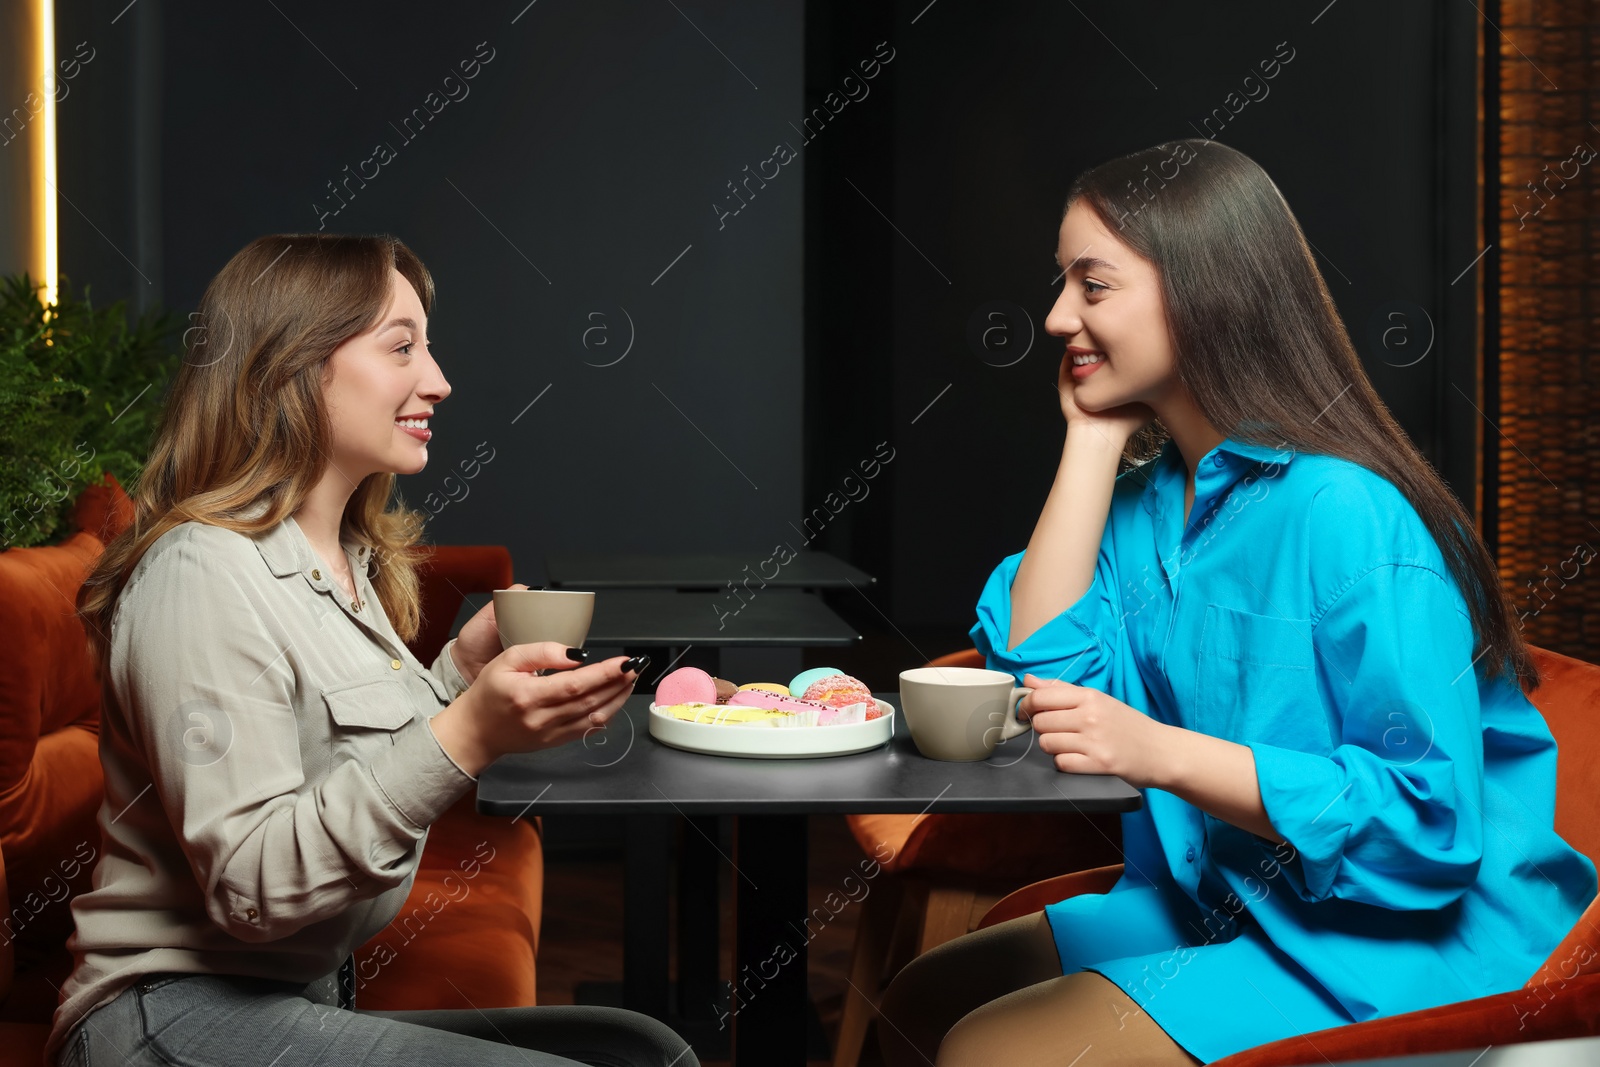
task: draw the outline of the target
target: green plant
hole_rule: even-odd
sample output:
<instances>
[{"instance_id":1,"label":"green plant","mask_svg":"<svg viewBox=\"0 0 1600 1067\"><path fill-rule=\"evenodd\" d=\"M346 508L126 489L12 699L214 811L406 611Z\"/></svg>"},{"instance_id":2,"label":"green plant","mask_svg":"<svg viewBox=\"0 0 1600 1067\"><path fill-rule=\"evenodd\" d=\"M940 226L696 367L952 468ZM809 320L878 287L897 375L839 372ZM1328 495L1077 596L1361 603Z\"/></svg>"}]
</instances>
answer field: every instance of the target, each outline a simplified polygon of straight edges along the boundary
<instances>
[{"instance_id":1,"label":"green plant","mask_svg":"<svg viewBox=\"0 0 1600 1067\"><path fill-rule=\"evenodd\" d=\"M101 482L106 471L130 487L142 471L166 389L181 357L174 335L182 319L167 311L148 311L131 320L122 300L100 310L93 306L87 286L81 299L72 295L64 278L58 300L47 307L40 298L40 287L24 274L0 278L0 491L0 549L49 543L65 533L72 505L84 488Z\"/></svg>"}]
</instances>

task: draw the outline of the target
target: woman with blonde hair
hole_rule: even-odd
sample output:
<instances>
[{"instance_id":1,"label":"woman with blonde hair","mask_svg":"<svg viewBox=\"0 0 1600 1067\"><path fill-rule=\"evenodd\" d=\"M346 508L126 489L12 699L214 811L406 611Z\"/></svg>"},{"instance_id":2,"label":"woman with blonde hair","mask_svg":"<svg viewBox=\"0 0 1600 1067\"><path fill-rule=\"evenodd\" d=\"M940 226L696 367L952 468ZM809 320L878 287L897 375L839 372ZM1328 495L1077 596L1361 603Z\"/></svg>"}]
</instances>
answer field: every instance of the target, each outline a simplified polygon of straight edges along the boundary
<instances>
[{"instance_id":1,"label":"woman with blonde hair","mask_svg":"<svg viewBox=\"0 0 1600 1067\"><path fill-rule=\"evenodd\" d=\"M424 668L404 645L419 629L418 563L424 516L392 500L396 474L418 474L427 464L428 420L452 390L427 347L434 282L415 254L394 237L298 234L261 237L236 254L207 287L134 501L133 524L107 547L77 602L102 678L103 847L90 891L72 901L74 969L64 986L46 1054L62 1065L401 1064L696 1064L694 1054L666 1025L620 1008L548 1007L390 1012L353 1011L351 953L392 921L411 888L430 824L475 784L475 775L500 755L558 746L606 724L630 694L645 658L584 663L588 653L547 643L502 648L489 604Z\"/></svg>"},{"instance_id":2,"label":"woman with blonde hair","mask_svg":"<svg viewBox=\"0 0 1600 1067\"><path fill-rule=\"evenodd\" d=\"M988 664L1033 689L1018 706L1061 771L1117 775L1144 791L1144 806L1121 817L1124 872L1109 892L1081 894L937 947L903 969L882 999L880 1037L890 1065L1192 1065L1279 1038L1512 990L1526 983L1596 895L1596 867L1553 830L1557 749L1548 728L1521 688L1540 682L1494 564L1465 510L1382 404L1350 342L1296 219L1266 172L1241 152L1205 139L1159 144L1090 169L1071 186L1054 244L1065 282L1045 325L1066 347L1057 375L1065 433L1056 476L1027 547L996 566L981 594L972 635Z\"/></svg>"}]
</instances>

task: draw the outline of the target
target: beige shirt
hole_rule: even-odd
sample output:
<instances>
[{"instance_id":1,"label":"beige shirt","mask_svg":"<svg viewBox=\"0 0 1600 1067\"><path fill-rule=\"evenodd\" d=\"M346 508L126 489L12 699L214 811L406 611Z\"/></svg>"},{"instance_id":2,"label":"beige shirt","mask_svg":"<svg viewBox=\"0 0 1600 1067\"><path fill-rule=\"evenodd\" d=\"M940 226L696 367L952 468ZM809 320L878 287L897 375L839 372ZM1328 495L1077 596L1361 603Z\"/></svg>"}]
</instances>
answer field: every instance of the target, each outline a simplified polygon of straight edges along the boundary
<instances>
[{"instance_id":1,"label":"beige shirt","mask_svg":"<svg viewBox=\"0 0 1600 1067\"><path fill-rule=\"evenodd\" d=\"M90 891L73 899L75 968L63 988L46 1055L52 1057L72 1026L148 972L236 973L306 983L327 975L397 914L411 888L429 825L475 782L444 753L426 722L468 687L446 646L429 670L416 660L395 633L368 580L370 548L344 543L360 599L351 603L292 517L256 539L203 523L187 522L163 535L138 562L117 601L99 737L106 796L98 817L104 841Z\"/></svg>"}]
</instances>

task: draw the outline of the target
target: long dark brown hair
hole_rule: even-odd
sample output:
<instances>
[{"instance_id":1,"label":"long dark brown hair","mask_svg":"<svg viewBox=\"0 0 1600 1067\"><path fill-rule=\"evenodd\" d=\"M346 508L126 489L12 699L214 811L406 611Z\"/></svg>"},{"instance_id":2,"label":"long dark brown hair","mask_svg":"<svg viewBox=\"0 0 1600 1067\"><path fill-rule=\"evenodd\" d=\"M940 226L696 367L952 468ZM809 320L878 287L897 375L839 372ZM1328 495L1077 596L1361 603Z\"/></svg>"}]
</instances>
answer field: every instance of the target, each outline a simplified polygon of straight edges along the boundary
<instances>
[{"instance_id":1,"label":"long dark brown hair","mask_svg":"<svg viewBox=\"0 0 1600 1067\"><path fill-rule=\"evenodd\" d=\"M185 357L169 391L148 461L131 494L135 516L126 530L108 544L77 595L77 608L103 679L108 677L109 637L117 599L135 565L152 544L176 525L194 520L251 535L268 530L296 512L322 476L332 456L332 427L322 393L329 357L341 343L373 327L389 305L393 270L413 285L426 314L435 300L432 278L417 256L395 237L312 234L273 234L253 241L234 256L209 284L184 339ZM419 546L426 515L391 502L395 476L387 472L367 475L353 492L342 516L340 538L371 547L380 564L370 581L398 636L412 640L422 621L416 565L429 549ZM268 507L258 518L244 519L238 515L264 499Z\"/></svg>"},{"instance_id":2,"label":"long dark brown hair","mask_svg":"<svg viewBox=\"0 0 1600 1067\"><path fill-rule=\"evenodd\" d=\"M1539 686L1540 677L1490 553L1477 532L1473 519L1390 413L1369 380L1293 213L1265 170L1247 155L1210 139L1193 138L1163 143L1098 165L1079 176L1069 189L1065 208L1082 199L1123 242L1158 267L1178 377L1211 425L1226 436L1275 448L1343 457L1387 479L1408 499L1432 534L1470 606L1476 656L1488 651L1487 677L1515 676L1524 689ZM1128 463L1144 462L1171 436L1157 419L1131 438L1123 456Z\"/></svg>"}]
</instances>

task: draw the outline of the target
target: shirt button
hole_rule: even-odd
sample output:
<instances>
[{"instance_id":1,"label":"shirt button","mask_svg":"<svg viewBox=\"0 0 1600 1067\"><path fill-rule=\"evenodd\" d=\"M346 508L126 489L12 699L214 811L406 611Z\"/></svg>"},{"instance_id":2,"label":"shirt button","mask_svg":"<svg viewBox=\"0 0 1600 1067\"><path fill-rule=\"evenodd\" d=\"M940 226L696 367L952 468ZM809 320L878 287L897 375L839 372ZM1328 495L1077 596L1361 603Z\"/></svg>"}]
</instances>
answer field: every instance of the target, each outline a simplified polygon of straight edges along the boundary
<instances>
[{"instance_id":1,"label":"shirt button","mask_svg":"<svg viewBox=\"0 0 1600 1067\"><path fill-rule=\"evenodd\" d=\"M359 612L360 608L360 603L357 601L352 601L351 604L352 611Z\"/></svg>"},{"instance_id":2,"label":"shirt button","mask_svg":"<svg viewBox=\"0 0 1600 1067\"><path fill-rule=\"evenodd\" d=\"M252 907L246 909L246 918L251 921L258 919L258 910Z\"/></svg>"},{"instance_id":3,"label":"shirt button","mask_svg":"<svg viewBox=\"0 0 1600 1067\"><path fill-rule=\"evenodd\" d=\"M1185 858L1187 862L1194 862L1195 858L1195 849L1191 846L1186 849Z\"/></svg>"},{"instance_id":4,"label":"shirt button","mask_svg":"<svg viewBox=\"0 0 1600 1067\"><path fill-rule=\"evenodd\" d=\"M1212 462L1214 466L1223 466L1225 462L1224 457L1220 454L1213 456Z\"/></svg>"},{"instance_id":5,"label":"shirt button","mask_svg":"<svg viewBox=\"0 0 1600 1067\"><path fill-rule=\"evenodd\" d=\"M320 569L313 569L312 576L314 580L321 580Z\"/></svg>"},{"instance_id":6,"label":"shirt button","mask_svg":"<svg viewBox=\"0 0 1600 1067\"><path fill-rule=\"evenodd\" d=\"M392 669L398 670L402 668L402 662L397 659L391 659L391 665Z\"/></svg>"}]
</instances>

